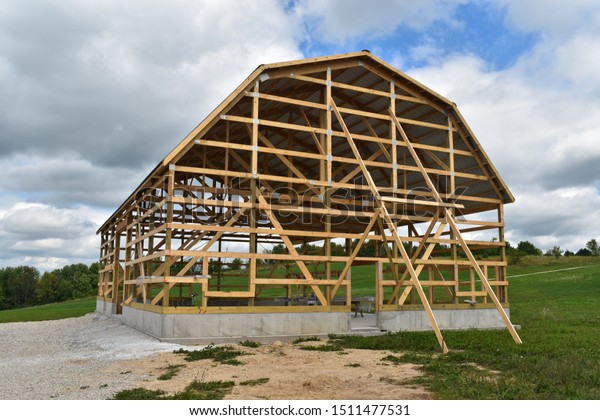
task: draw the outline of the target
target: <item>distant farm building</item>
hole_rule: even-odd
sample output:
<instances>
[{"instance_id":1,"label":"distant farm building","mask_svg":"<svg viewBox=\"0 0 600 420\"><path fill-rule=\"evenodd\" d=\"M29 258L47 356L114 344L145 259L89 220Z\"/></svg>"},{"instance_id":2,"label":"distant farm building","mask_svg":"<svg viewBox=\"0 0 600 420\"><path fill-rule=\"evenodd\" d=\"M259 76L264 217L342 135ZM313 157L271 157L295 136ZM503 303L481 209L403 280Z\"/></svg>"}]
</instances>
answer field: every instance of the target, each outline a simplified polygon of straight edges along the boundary
<instances>
[{"instance_id":1,"label":"distant farm building","mask_svg":"<svg viewBox=\"0 0 600 420\"><path fill-rule=\"evenodd\" d=\"M98 312L123 314L124 322L159 339L178 341L203 339L352 333L352 312L371 298L375 327L385 331L433 330L445 352L442 329L507 328L517 342L521 342L508 317L508 308L503 206L515 200L453 102L436 93L366 51L260 66L161 162L100 228L101 244ZM481 231L488 240L473 240L472 232ZM353 271L362 275L359 289ZM275 245L279 253L268 253Z\"/></svg>"}]
</instances>

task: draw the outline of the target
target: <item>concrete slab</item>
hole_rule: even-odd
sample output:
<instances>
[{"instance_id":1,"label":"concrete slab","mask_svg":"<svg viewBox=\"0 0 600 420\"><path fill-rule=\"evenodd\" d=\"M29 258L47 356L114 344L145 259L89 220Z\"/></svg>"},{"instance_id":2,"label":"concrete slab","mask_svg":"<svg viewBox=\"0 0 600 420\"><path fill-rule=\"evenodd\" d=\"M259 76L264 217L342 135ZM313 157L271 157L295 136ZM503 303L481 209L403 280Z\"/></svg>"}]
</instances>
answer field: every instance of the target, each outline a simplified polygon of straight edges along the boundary
<instances>
[{"instance_id":1,"label":"concrete slab","mask_svg":"<svg viewBox=\"0 0 600 420\"><path fill-rule=\"evenodd\" d=\"M331 334L346 334L351 332L350 321L350 314L346 312L292 313L221 314L161 314L124 306L122 320L125 324L163 341L186 343L237 341L248 339L279 337L324 336Z\"/></svg>"},{"instance_id":2,"label":"concrete slab","mask_svg":"<svg viewBox=\"0 0 600 420\"><path fill-rule=\"evenodd\" d=\"M121 321L125 324L160 340L188 345L216 343L237 342L250 339L267 343L277 340L290 341L296 338L313 336L326 337L330 334L351 335L379 335L389 332L412 331L431 331L431 325L424 310L387 311L355 317L353 312L295 312L240 314L162 314L124 306ZM505 325L495 308L477 308L473 309L433 309L441 330L482 329L504 329ZM116 306L109 302L97 300L97 311L106 315L114 316Z\"/></svg>"},{"instance_id":3,"label":"concrete slab","mask_svg":"<svg viewBox=\"0 0 600 420\"><path fill-rule=\"evenodd\" d=\"M96 312L109 316L116 314L117 310L117 305L110 302L99 299L97 299L96 306Z\"/></svg>"},{"instance_id":4,"label":"concrete slab","mask_svg":"<svg viewBox=\"0 0 600 420\"><path fill-rule=\"evenodd\" d=\"M504 329L506 327L496 308L483 308L479 309L454 309L432 310L441 330L485 329ZM377 314L377 323L379 328L390 331L428 331L432 330L428 316L424 310L406 310L402 311L382 311ZM505 310L510 317L509 308Z\"/></svg>"}]
</instances>

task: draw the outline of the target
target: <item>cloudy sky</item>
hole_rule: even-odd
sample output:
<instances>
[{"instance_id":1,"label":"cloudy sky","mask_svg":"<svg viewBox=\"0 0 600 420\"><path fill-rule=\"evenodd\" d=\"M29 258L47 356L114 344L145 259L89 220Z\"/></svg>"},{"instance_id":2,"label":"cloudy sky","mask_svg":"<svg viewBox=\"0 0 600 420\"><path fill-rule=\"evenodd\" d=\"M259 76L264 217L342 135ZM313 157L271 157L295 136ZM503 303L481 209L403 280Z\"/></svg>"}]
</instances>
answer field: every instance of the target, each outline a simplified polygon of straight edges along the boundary
<instances>
[{"instance_id":1,"label":"cloudy sky","mask_svg":"<svg viewBox=\"0 0 600 420\"><path fill-rule=\"evenodd\" d=\"M156 164L259 64L367 49L456 103L516 197L517 203L506 207L509 241L530 240L544 250L556 245L575 251L593 237L600 239L600 3L596 0L317 0L278 1L140 0L1 0L0 11L0 267L27 264L45 270L76 262L92 262L98 255L97 228Z\"/></svg>"}]
</instances>

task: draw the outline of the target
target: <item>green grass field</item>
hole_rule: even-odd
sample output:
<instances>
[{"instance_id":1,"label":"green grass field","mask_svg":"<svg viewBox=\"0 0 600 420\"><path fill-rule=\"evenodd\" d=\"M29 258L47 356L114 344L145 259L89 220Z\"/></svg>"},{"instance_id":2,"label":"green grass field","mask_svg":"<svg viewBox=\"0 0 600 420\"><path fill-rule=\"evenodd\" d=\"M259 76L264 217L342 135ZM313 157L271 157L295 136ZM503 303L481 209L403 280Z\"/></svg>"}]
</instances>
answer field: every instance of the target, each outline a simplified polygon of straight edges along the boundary
<instances>
[{"instance_id":1,"label":"green grass field","mask_svg":"<svg viewBox=\"0 0 600 420\"><path fill-rule=\"evenodd\" d=\"M398 333L375 337L340 337L330 342L341 348L388 349L394 354L381 362L389 364L410 362L419 365L425 374L414 382L431 390L437 398L446 399L600 399L600 258L543 258L526 258L522 264L509 268L510 284L511 320L522 327L519 333L524 343L516 346L507 331L446 331L444 337L451 351L448 355L441 355L434 333ZM95 309L95 297L68 302L0 312L0 322L32 321L80 316ZM373 267L365 266L353 268L353 277L361 294L370 295ZM575 269L535 275L543 271L560 270L573 267L583 267Z\"/></svg>"},{"instance_id":2,"label":"green grass field","mask_svg":"<svg viewBox=\"0 0 600 420\"><path fill-rule=\"evenodd\" d=\"M65 302L36 306L25 308L0 311L0 323L15 322L40 321L45 320L54 320L81 316L96 310L96 297L89 298L79 299Z\"/></svg>"},{"instance_id":3,"label":"green grass field","mask_svg":"<svg viewBox=\"0 0 600 420\"><path fill-rule=\"evenodd\" d=\"M523 341L522 345L515 345L507 331L446 331L443 335L451 351L448 355L441 355L434 333L402 333L370 338L344 337L337 341L341 347L393 350L398 355L384 362L390 363L410 362L418 365L426 374L415 382L429 388L437 398L448 399L600 399L600 260L588 259L585 268L542 274L532 274L510 280L511 320L522 327L519 333ZM565 258L549 265L538 265L538 272L584 265L575 259L568 265ZM530 271L530 267L512 267L508 274Z\"/></svg>"}]
</instances>

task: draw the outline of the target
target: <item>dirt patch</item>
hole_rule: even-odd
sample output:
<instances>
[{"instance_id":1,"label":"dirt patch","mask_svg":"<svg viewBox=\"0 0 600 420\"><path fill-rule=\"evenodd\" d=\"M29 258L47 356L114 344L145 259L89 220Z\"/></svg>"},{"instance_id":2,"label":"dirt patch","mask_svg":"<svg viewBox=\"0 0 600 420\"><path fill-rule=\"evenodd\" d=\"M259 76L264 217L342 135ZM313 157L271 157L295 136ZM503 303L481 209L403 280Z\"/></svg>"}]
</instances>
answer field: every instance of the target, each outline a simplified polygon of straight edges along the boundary
<instances>
[{"instance_id":1,"label":"dirt patch","mask_svg":"<svg viewBox=\"0 0 600 420\"><path fill-rule=\"evenodd\" d=\"M172 393L182 390L194 380L209 381L234 381L236 385L226 398L235 399L427 399L432 396L426 391L405 383L421 373L411 365L395 366L383 363L380 359L392 353L383 351L347 350L340 352L322 352L302 350L290 343L278 345L264 345L257 348L235 347L249 354L237 357L243 364L235 366L204 360L189 362L183 360L184 356L172 353L183 346L160 342L122 324L119 320L96 314L89 314L84 317L53 321L0 324L0 399L111 399L116 392L137 387L160 389ZM175 375L169 380L157 380L169 365L184 365ZM186 347L190 351L200 348ZM248 380L248 385L239 385Z\"/></svg>"},{"instance_id":2,"label":"dirt patch","mask_svg":"<svg viewBox=\"0 0 600 420\"><path fill-rule=\"evenodd\" d=\"M302 350L296 345L290 344L266 345L252 349L236 346L236 349L250 353L237 358L244 364L236 366L223 364L209 360L189 362L184 361L183 356L170 353L163 353L141 360L115 367L119 370L129 366L135 375L151 375L152 377L139 382L136 386L152 389L160 389L170 394L181 391L194 380L203 381L233 381L237 384L226 398L243 400L264 399L282 400L287 399L326 399L337 400L384 399L431 399L430 392L406 383L421 374L413 365L408 364L396 366L380 361L391 352L384 351L358 350L345 350L341 352L319 352ZM166 381L157 380L168 365L184 365L177 375ZM249 381L251 385L240 385Z\"/></svg>"}]
</instances>

